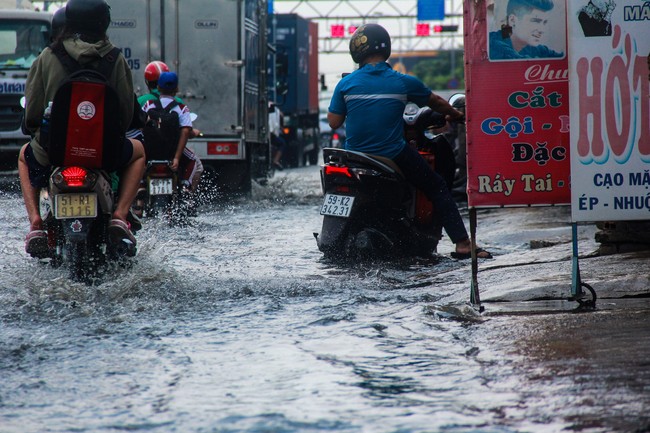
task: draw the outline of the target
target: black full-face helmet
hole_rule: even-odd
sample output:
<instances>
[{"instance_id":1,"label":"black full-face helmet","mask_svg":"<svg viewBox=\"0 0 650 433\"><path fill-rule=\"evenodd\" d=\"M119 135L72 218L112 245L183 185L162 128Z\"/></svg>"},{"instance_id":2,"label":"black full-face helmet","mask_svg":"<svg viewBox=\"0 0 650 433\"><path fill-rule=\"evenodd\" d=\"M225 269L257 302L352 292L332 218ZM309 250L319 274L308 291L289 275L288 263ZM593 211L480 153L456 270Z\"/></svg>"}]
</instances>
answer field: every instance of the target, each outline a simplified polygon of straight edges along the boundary
<instances>
[{"instance_id":1,"label":"black full-face helmet","mask_svg":"<svg viewBox=\"0 0 650 433\"><path fill-rule=\"evenodd\" d=\"M69 0L66 5L66 26L70 29L77 32L95 35L104 35L110 23L110 6L103 0Z\"/></svg>"},{"instance_id":2,"label":"black full-face helmet","mask_svg":"<svg viewBox=\"0 0 650 433\"><path fill-rule=\"evenodd\" d=\"M51 40L55 40L62 31L66 23L66 13L65 8L59 8L54 14L52 18L51 25Z\"/></svg>"},{"instance_id":3,"label":"black full-face helmet","mask_svg":"<svg viewBox=\"0 0 650 433\"><path fill-rule=\"evenodd\" d=\"M353 60L356 63L362 64L367 57L373 54L381 53L386 61L390 56L391 52L391 43L390 36L386 30L381 26L377 24L365 24L357 28L350 41L350 53Z\"/></svg>"}]
</instances>

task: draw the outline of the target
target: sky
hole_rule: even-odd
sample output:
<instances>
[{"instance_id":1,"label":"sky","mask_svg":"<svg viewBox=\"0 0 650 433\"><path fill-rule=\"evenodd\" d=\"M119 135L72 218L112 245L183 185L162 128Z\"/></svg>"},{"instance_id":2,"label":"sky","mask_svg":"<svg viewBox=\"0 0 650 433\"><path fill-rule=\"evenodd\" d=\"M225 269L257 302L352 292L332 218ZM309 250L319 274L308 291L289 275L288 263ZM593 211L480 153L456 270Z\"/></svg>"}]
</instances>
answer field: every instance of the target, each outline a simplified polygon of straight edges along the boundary
<instances>
[{"instance_id":1,"label":"sky","mask_svg":"<svg viewBox=\"0 0 650 433\"><path fill-rule=\"evenodd\" d=\"M296 13L306 18L343 16L348 17L363 15L370 17L364 22L375 22L385 27L392 36L393 53L419 51L431 51L441 47L448 48L462 46L462 31L460 30L454 37L446 35L442 39L438 36L427 38L406 37L415 35L417 9L416 0L354 0L352 7L346 2L320 0L316 2L292 1L275 0L273 5L275 13ZM319 72L325 75L326 83L331 91L341 77L341 73L353 71L356 67L349 54L321 53L319 55ZM318 19L320 39L330 36L330 25L335 24L344 24L346 29L350 26L363 24L364 20L360 18L342 20L334 18L330 19ZM456 13L462 15L462 0L446 0L446 13ZM335 47L339 50L346 50L349 40L347 32L340 44L334 46L335 41L320 41L319 47ZM446 18L444 22L426 22L430 24L458 24L462 27L462 17ZM408 18L388 18L396 15L408 15ZM402 34L405 38L395 38Z\"/></svg>"},{"instance_id":2,"label":"sky","mask_svg":"<svg viewBox=\"0 0 650 433\"><path fill-rule=\"evenodd\" d=\"M401 51L407 52L422 50L432 50L443 44L456 46L463 41L459 36L454 39L446 38L415 38L409 37L397 38L398 35L414 36L415 32L417 11L416 0L354 0L352 6L345 1L331 0L321 0L313 2L294 0L274 0L273 5L274 13L296 13L304 17L369 16L367 20L350 18L342 20L335 18L318 20L320 38L330 36L330 25L335 24L344 24L346 29L352 25L358 26L366 22L375 22L384 26L393 37L392 45L394 53ZM343 73L352 71L357 67L347 53L321 53L319 55L319 73L325 75L325 81L331 92ZM321 41L319 45L346 51L350 35L347 34L341 41L333 40L327 42ZM446 0L446 13L462 13L462 0ZM460 24L461 18L445 19L445 24L449 23ZM408 15L408 18L388 18L396 15ZM329 92L322 92L324 100L329 98ZM42 2L33 2L34 5L42 7ZM50 11L54 11L59 7L52 5ZM0 0L1 1L17 1L15 0Z\"/></svg>"}]
</instances>

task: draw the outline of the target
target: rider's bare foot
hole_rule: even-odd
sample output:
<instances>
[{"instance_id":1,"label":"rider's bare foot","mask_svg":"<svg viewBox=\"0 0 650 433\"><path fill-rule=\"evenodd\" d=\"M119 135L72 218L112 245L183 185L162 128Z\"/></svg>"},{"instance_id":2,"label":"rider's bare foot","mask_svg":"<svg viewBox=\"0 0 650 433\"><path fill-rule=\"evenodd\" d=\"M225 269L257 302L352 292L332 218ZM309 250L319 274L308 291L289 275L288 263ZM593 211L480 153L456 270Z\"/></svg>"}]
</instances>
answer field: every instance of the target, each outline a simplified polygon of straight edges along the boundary
<instances>
[{"instance_id":1,"label":"rider's bare foot","mask_svg":"<svg viewBox=\"0 0 650 433\"><path fill-rule=\"evenodd\" d=\"M30 231L39 230L43 230L43 221L40 217L35 218L34 220L30 221Z\"/></svg>"}]
</instances>

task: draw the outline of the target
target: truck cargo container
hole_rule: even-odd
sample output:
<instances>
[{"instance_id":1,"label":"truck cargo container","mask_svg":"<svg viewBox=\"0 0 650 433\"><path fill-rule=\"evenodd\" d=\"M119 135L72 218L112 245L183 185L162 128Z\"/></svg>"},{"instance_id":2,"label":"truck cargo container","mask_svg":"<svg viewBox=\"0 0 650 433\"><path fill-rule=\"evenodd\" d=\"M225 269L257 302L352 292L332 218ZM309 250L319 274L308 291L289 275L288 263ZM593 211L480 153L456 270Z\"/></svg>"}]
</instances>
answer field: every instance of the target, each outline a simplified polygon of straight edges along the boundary
<instances>
[{"instance_id":1,"label":"truck cargo container","mask_svg":"<svg viewBox=\"0 0 650 433\"><path fill-rule=\"evenodd\" d=\"M274 83L272 98L275 104L283 112L283 126L287 144L283 157L283 164L293 167L317 163L320 151L319 140L319 111L318 40L318 24L295 14L272 14L270 18L269 39L275 50L275 56Z\"/></svg>"},{"instance_id":2,"label":"truck cargo container","mask_svg":"<svg viewBox=\"0 0 650 433\"><path fill-rule=\"evenodd\" d=\"M108 31L109 39L121 49L132 70L137 94L148 93L143 75L145 66L154 59L164 61L179 77L179 96L198 117L193 126L202 131L203 136L191 139L188 144L202 160L206 171L203 176L215 181L217 186L225 192L250 192L252 179L263 181L268 177L270 162L270 149L268 133L268 104L266 71L267 47L266 38L267 0L137 0L110 0L112 21Z\"/></svg>"}]
</instances>

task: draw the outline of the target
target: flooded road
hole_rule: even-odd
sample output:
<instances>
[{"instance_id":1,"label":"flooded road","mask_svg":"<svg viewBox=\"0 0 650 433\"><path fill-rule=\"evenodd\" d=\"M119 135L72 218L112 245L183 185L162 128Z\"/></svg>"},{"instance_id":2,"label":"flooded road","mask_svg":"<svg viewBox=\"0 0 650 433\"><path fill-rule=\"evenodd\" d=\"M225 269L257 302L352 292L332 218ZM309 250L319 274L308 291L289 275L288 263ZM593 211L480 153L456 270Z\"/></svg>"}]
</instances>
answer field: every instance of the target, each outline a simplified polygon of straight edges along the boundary
<instances>
[{"instance_id":1,"label":"flooded road","mask_svg":"<svg viewBox=\"0 0 650 433\"><path fill-rule=\"evenodd\" d=\"M171 229L161 222L148 220L138 236L139 252L131 269L117 269L112 277L91 287L69 281L64 272L33 261L24 254L25 212L17 191L0 192L0 256L0 432L330 432L389 433L426 432L650 432L650 321L646 304L631 302L620 308L606 308L620 300L604 300L604 308L585 314L539 312L481 315L467 307L470 264L449 259L449 240L440 245L440 257L392 264L338 265L323 261L312 233L319 231L321 194L316 169L307 168L280 172L267 187L255 187L252 199L202 208L192 227ZM527 247L499 216L492 214L481 241L501 256L526 257ZM552 221L567 217L564 209L539 210L537 227L548 237L567 236L569 227L554 228ZM482 280L491 290L530 283L524 274L517 282L500 280L496 268Z\"/></svg>"}]
</instances>

